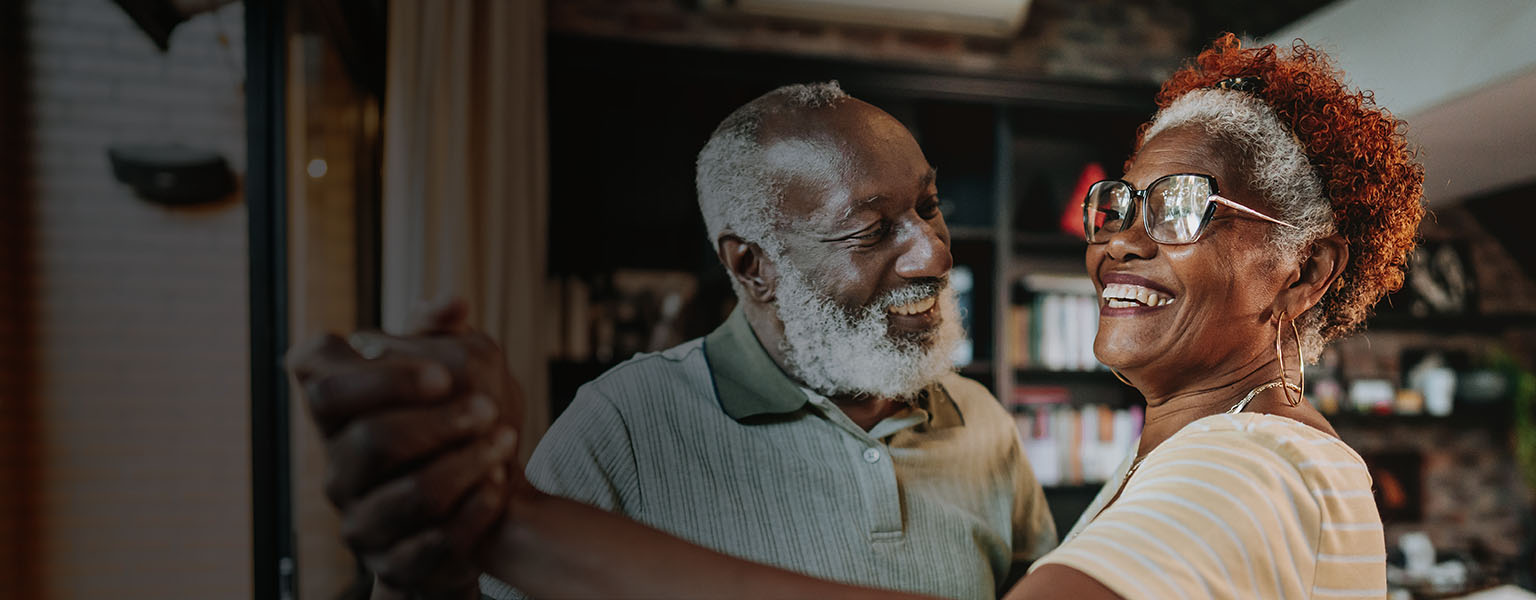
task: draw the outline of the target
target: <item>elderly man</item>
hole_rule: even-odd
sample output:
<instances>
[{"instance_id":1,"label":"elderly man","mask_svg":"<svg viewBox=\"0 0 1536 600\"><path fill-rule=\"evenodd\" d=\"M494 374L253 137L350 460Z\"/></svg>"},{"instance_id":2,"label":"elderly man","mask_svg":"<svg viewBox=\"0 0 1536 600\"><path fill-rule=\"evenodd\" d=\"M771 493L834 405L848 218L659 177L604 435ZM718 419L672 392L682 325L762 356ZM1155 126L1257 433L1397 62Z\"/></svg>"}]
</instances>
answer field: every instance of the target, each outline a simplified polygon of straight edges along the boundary
<instances>
[{"instance_id":1,"label":"elderly man","mask_svg":"<svg viewBox=\"0 0 1536 600\"><path fill-rule=\"evenodd\" d=\"M963 334L948 277L952 261L933 170L910 133L889 114L847 95L834 83L781 87L737 109L722 122L699 155L697 177L700 206L713 244L740 301L716 332L662 352L637 356L582 387L568 410L555 422L527 465L526 480L540 491L617 512L706 547L819 577L958 598L994 598L1010 575L1055 545L1056 532L1008 415L982 386L952 372L949 355ZM338 349L334 339L296 351L291 363L332 446L332 467L344 484L331 489L346 523L348 538L392 588L462 593L471 569L457 561L479 548L478 560L498 560L492 526L505 477L495 466L510 446L494 442L489 405L427 398L465 398L472 390L506 396L505 377L470 374L476 369L450 365L454 384L421 363L424 358L462 364L465 356L495 356L484 339L466 342L454 317L438 314L426 337L390 339L385 357L369 360ZM401 411L452 413L460 425L438 434L409 433L397 424L354 433ZM493 597L511 590L487 577L481 585ZM390 462L416 469L404 476L378 465ZM403 448L385 449L397 437L412 437ZM346 382L372 374L372 386Z\"/></svg>"}]
</instances>

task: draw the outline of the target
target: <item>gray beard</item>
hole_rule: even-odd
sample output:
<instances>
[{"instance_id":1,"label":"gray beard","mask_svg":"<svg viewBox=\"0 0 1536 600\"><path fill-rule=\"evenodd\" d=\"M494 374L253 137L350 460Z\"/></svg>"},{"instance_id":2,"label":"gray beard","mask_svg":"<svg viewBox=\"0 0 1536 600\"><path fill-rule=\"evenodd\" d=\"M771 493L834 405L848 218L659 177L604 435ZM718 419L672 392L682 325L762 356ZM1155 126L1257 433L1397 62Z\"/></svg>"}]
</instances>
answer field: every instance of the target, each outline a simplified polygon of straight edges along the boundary
<instances>
[{"instance_id":1,"label":"gray beard","mask_svg":"<svg viewBox=\"0 0 1536 600\"><path fill-rule=\"evenodd\" d=\"M827 396L866 395L907 400L954 369L951 355L963 337L955 294L946 281L939 285L916 285L894 291L859 309L847 310L813 287L798 269L781 261L780 276L776 292L776 312L785 329L781 347L791 372L814 391ZM886 308L938 295L939 325L914 339L892 339L888 329Z\"/></svg>"}]
</instances>

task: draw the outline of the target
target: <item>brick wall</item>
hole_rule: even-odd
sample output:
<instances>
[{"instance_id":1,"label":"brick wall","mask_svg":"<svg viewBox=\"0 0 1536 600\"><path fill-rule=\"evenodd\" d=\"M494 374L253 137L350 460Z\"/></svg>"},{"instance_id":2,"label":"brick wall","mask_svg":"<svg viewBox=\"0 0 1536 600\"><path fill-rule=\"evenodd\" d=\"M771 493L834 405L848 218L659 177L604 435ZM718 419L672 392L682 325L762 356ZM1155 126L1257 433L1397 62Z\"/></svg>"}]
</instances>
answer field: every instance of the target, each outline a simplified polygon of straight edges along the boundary
<instances>
[{"instance_id":1,"label":"brick wall","mask_svg":"<svg viewBox=\"0 0 1536 600\"><path fill-rule=\"evenodd\" d=\"M664 44L787 53L905 64L976 73L1106 81L1160 83L1187 57L1194 28L1190 14L1183 8L1162 3L1109 0L1032 0L1024 29L1010 40L818 23L692 9L679 0L562 0L549 2L550 32L639 40Z\"/></svg>"},{"instance_id":2,"label":"brick wall","mask_svg":"<svg viewBox=\"0 0 1536 600\"><path fill-rule=\"evenodd\" d=\"M114 180L105 153L110 143L177 142L218 152L240 173L245 165L242 10L239 3L185 23L172 35L170 52L162 55L119 8L108 0L31 0L23 1L35 118L31 125L30 222L35 318L35 416L38 513L36 596L47 598L249 598L251 586L246 217L240 197L197 208L172 209L148 203Z\"/></svg>"}]
</instances>

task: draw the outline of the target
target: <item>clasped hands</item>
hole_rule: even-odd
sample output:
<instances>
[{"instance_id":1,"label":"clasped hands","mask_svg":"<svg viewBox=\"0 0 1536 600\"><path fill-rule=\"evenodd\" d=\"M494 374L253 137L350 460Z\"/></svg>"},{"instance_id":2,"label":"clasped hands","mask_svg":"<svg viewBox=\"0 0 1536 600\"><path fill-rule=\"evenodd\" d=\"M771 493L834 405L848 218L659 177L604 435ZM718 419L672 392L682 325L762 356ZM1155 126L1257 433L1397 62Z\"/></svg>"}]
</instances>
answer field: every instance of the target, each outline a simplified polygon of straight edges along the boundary
<instances>
[{"instance_id":1,"label":"clasped hands","mask_svg":"<svg viewBox=\"0 0 1536 600\"><path fill-rule=\"evenodd\" d=\"M460 300L425 304L414 313L407 336L362 331L345 340L335 335L323 335L290 349L285 364L324 440L327 457L325 492L340 514L342 536L364 564L378 576L379 597L477 598L481 558L513 494L529 489L517 461L517 433L521 425L522 399L516 382L508 373L501 348L488 337L467 327L467 306Z\"/></svg>"}]
</instances>

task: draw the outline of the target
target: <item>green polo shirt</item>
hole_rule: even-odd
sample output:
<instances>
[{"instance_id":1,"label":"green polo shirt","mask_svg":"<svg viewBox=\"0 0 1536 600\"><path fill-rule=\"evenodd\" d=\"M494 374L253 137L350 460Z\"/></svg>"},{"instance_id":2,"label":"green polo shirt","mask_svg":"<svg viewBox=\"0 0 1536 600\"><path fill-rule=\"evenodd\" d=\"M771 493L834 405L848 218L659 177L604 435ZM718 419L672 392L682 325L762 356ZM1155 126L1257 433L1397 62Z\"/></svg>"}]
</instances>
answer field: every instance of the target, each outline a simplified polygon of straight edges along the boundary
<instances>
[{"instance_id":1,"label":"green polo shirt","mask_svg":"<svg viewBox=\"0 0 1536 600\"><path fill-rule=\"evenodd\" d=\"M1024 458L1011 417L980 384L951 373L923 392L912 406L864 431L828 400L795 384L770 358L739 309L714 333L662 352L638 355L585 385L542 440L527 466L528 479L542 490L610 510L724 553L833 580L956 598L993 599L1014 566L1037 558L1056 545L1056 533L1040 488Z\"/></svg>"}]
</instances>

